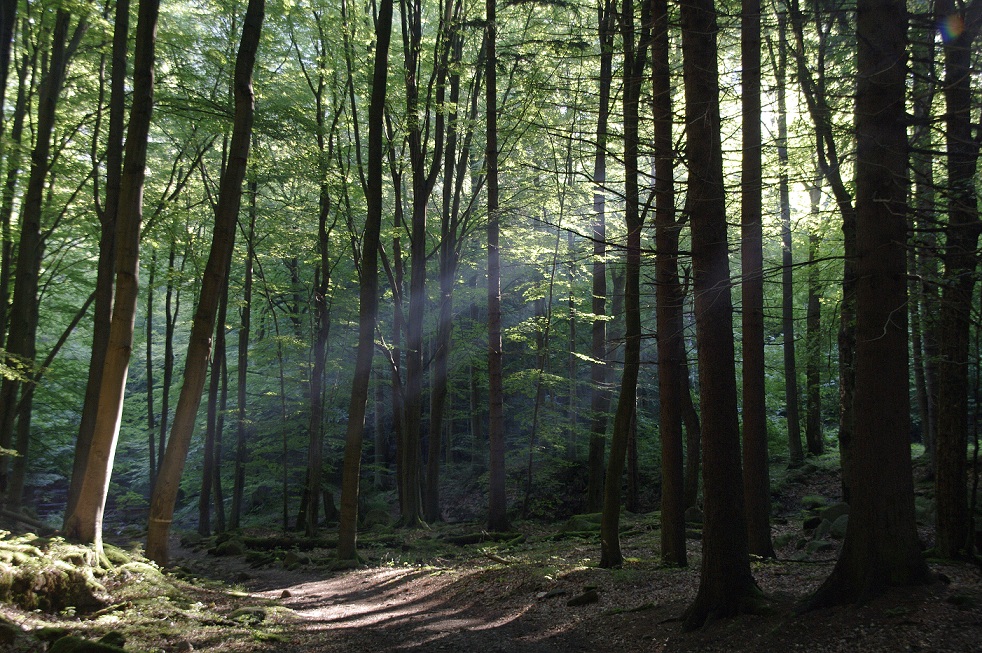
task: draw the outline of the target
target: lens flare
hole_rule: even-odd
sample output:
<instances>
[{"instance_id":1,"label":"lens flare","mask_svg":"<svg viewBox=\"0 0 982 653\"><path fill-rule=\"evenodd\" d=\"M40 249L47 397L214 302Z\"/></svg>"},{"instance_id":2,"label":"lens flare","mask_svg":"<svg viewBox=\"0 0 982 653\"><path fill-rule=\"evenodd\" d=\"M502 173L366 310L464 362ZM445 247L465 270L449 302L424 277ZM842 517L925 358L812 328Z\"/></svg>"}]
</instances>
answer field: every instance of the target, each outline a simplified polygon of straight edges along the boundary
<instances>
[{"instance_id":1,"label":"lens flare","mask_svg":"<svg viewBox=\"0 0 982 653\"><path fill-rule=\"evenodd\" d=\"M952 43L959 38L965 29L964 19L961 14L951 14L940 21L939 27L943 39L946 44Z\"/></svg>"}]
</instances>

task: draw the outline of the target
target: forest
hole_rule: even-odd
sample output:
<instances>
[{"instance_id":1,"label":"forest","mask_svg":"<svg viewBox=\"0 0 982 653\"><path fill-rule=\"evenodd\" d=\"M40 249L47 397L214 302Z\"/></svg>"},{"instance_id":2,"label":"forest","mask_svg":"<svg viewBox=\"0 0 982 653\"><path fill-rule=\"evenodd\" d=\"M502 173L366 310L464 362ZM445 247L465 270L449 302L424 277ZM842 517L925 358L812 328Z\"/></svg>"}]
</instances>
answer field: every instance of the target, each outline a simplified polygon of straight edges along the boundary
<instances>
[{"instance_id":1,"label":"forest","mask_svg":"<svg viewBox=\"0 0 982 653\"><path fill-rule=\"evenodd\" d=\"M231 561L383 587L386 564L464 573L440 545L462 547L514 586L531 583L515 570L558 566L563 556L589 562L539 579L540 604L559 577L589 576L570 606L597 602L620 579L632 588L686 580L674 600L630 600L673 610L674 633L712 629L721 618L771 614L771 578L794 577L795 616L924 591L959 619L982 610L979 443L982 403L982 301L978 165L982 134L982 0L183 0L0 0L0 600L76 620L118 604L99 593L143 581L183 596L208 591L208 571L250 576ZM286 635L254 631L253 642L214 650L279 650ZM102 585L94 595L36 579L55 575ZM705 641L672 639L662 651L714 650ZM916 650L958 650L965 642L945 640ZM137 638L139 650L184 650ZM889 604L885 619L917 609ZM483 640L455 645L497 651ZM11 619L0 611L0 643Z\"/></svg>"}]
</instances>

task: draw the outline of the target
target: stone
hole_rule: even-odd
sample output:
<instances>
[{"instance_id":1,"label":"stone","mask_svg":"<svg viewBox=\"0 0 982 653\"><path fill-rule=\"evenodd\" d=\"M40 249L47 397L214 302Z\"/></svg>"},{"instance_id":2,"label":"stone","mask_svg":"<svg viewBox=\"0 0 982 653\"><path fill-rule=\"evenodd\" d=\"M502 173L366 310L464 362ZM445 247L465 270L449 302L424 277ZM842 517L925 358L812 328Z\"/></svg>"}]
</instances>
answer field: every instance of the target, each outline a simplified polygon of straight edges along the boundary
<instances>
[{"instance_id":1,"label":"stone","mask_svg":"<svg viewBox=\"0 0 982 653\"><path fill-rule=\"evenodd\" d=\"M848 514L842 514L832 523L829 532L832 537L838 539L843 539L845 536L847 528L849 516Z\"/></svg>"},{"instance_id":2,"label":"stone","mask_svg":"<svg viewBox=\"0 0 982 653\"><path fill-rule=\"evenodd\" d=\"M831 505L823 509L819 512L819 516L828 521L834 523L840 516L849 514L849 505L843 502L839 502Z\"/></svg>"},{"instance_id":3,"label":"stone","mask_svg":"<svg viewBox=\"0 0 982 653\"><path fill-rule=\"evenodd\" d=\"M696 506L691 506L684 512L684 519L687 524L702 524L704 519L703 511Z\"/></svg>"}]
</instances>

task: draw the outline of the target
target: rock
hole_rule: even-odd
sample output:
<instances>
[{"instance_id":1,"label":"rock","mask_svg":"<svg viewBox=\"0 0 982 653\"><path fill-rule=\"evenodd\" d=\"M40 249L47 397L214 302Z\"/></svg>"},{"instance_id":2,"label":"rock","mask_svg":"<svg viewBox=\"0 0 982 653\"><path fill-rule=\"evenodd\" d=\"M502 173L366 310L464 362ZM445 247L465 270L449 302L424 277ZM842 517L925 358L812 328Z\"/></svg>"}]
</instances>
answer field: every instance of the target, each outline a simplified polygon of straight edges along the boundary
<instances>
[{"instance_id":1,"label":"rock","mask_svg":"<svg viewBox=\"0 0 982 653\"><path fill-rule=\"evenodd\" d=\"M809 554L823 553L837 550L837 544L823 540L816 539L808 543L805 550Z\"/></svg>"},{"instance_id":2,"label":"rock","mask_svg":"<svg viewBox=\"0 0 982 653\"><path fill-rule=\"evenodd\" d=\"M816 529L814 535L815 539L819 540L823 539L830 534L832 523L825 519L822 519L820 523Z\"/></svg>"},{"instance_id":3,"label":"rock","mask_svg":"<svg viewBox=\"0 0 982 653\"><path fill-rule=\"evenodd\" d=\"M362 520L362 527L367 530L376 526L387 527L392 525L392 518L390 514L387 510L379 508L372 508L366 512Z\"/></svg>"},{"instance_id":4,"label":"rock","mask_svg":"<svg viewBox=\"0 0 982 653\"><path fill-rule=\"evenodd\" d=\"M831 505L821 510L818 514L821 518L833 523L841 516L849 514L849 505L843 502L839 502Z\"/></svg>"},{"instance_id":5,"label":"rock","mask_svg":"<svg viewBox=\"0 0 982 653\"><path fill-rule=\"evenodd\" d=\"M807 510L815 510L823 508L827 506L828 502L824 497L816 495L810 495L802 497L801 502L802 506Z\"/></svg>"},{"instance_id":6,"label":"rock","mask_svg":"<svg viewBox=\"0 0 982 653\"><path fill-rule=\"evenodd\" d=\"M110 631L100 638L99 638L98 642L119 648L124 648L126 640L124 635L117 631Z\"/></svg>"},{"instance_id":7,"label":"rock","mask_svg":"<svg viewBox=\"0 0 982 653\"><path fill-rule=\"evenodd\" d=\"M296 551L288 551L285 555L283 562L283 566L288 569L292 569L309 564L311 561L309 557Z\"/></svg>"},{"instance_id":8,"label":"rock","mask_svg":"<svg viewBox=\"0 0 982 653\"><path fill-rule=\"evenodd\" d=\"M281 592L280 597L282 599L290 598L294 595L287 589L285 589Z\"/></svg>"},{"instance_id":9,"label":"rock","mask_svg":"<svg viewBox=\"0 0 982 653\"><path fill-rule=\"evenodd\" d=\"M842 539L845 537L849 516L848 514L842 514L831 524L829 533L833 538Z\"/></svg>"},{"instance_id":10,"label":"rock","mask_svg":"<svg viewBox=\"0 0 982 653\"><path fill-rule=\"evenodd\" d=\"M575 515L569 518L559 529L559 533L575 533L587 531L598 531L600 527L600 520L598 516L601 513L589 514Z\"/></svg>"},{"instance_id":11,"label":"rock","mask_svg":"<svg viewBox=\"0 0 982 653\"><path fill-rule=\"evenodd\" d=\"M229 616L229 618L235 620L250 624L258 624L265 620L267 615L265 609L261 607L245 607L234 610Z\"/></svg>"},{"instance_id":12,"label":"rock","mask_svg":"<svg viewBox=\"0 0 982 653\"><path fill-rule=\"evenodd\" d=\"M816 529L822 523L822 518L818 516L811 516L804 520L803 525L803 530L812 531Z\"/></svg>"},{"instance_id":13,"label":"rock","mask_svg":"<svg viewBox=\"0 0 982 653\"><path fill-rule=\"evenodd\" d=\"M599 596L597 591L594 587L586 590L581 594L576 596L568 600L566 605L572 607L587 605L593 603L599 602Z\"/></svg>"},{"instance_id":14,"label":"rock","mask_svg":"<svg viewBox=\"0 0 982 653\"><path fill-rule=\"evenodd\" d=\"M242 555L246 552L246 548L243 542L237 539L230 539L219 544L210 551L215 555L220 556L233 556Z\"/></svg>"},{"instance_id":15,"label":"rock","mask_svg":"<svg viewBox=\"0 0 982 653\"><path fill-rule=\"evenodd\" d=\"M687 524L702 524L704 517L703 512L696 506L691 506L684 512L684 519Z\"/></svg>"}]
</instances>

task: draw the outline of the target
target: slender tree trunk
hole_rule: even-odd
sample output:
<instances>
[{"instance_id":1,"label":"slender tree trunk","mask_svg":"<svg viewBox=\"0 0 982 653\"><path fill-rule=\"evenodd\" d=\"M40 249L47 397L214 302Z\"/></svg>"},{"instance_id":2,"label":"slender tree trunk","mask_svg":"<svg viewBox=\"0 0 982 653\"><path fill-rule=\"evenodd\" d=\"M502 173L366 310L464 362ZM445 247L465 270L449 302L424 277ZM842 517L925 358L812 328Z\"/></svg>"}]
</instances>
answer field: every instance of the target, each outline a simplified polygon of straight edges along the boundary
<instances>
[{"instance_id":1,"label":"slender tree trunk","mask_svg":"<svg viewBox=\"0 0 982 653\"><path fill-rule=\"evenodd\" d=\"M951 558L970 551L966 464L968 432L968 375L969 341L976 270L979 256L977 250L982 224L979 219L977 189L977 165L979 154L979 141L972 127L972 77L973 45L982 21L982 0L974 0L961 16L965 19L965 30L945 44L945 70L944 93L946 108L946 140L948 183L948 222L946 226L939 327L940 356L938 366L938 421L935 460L937 516L936 521L936 552L944 557ZM941 19L955 14L955 5L951 0L939 0L935 7Z\"/></svg>"},{"instance_id":2,"label":"slender tree trunk","mask_svg":"<svg viewBox=\"0 0 982 653\"><path fill-rule=\"evenodd\" d=\"M162 564L168 561L168 538L180 481L187 455L204 384L218 304L228 282L229 265L234 245L235 233L250 145L254 106L252 76L265 8L265 0L249 0L243 24L242 36L236 61L233 85L235 113L228 161L221 180L211 250L206 264L189 342L183 383L159 476L151 500L146 552L149 558Z\"/></svg>"},{"instance_id":3,"label":"slender tree trunk","mask_svg":"<svg viewBox=\"0 0 982 653\"><path fill-rule=\"evenodd\" d=\"M383 161L384 111L387 86L386 79L392 24L393 0L380 0L376 25L376 39L372 89L369 111L369 126L366 199L367 205L366 225L362 241L359 292L359 336L349 409L344 452L340 515L338 555L339 560L356 560L356 549L360 472L365 418L374 350L375 331L378 308L378 292L377 263L383 206Z\"/></svg>"},{"instance_id":4,"label":"slender tree trunk","mask_svg":"<svg viewBox=\"0 0 982 653\"><path fill-rule=\"evenodd\" d=\"M816 130L816 150L821 170L831 187L842 218L843 246L843 275L839 327L837 338L839 358L839 431L838 435L843 499L849 502L852 473L852 452L854 412L853 402L856 386L855 381L854 354L856 339L856 213L851 194L842 176L841 164L832 123L832 112L827 102L824 78L824 65L827 43L824 30L819 32L817 79L810 72L805 52L803 26L805 20L799 8L798 0L790 0L788 15L779 14L779 25L784 25L788 18L795 35L795 47L791 49L804 97ZM781 30L781 47L787 47Z\"/></svg>"},{"instance_id":5,"label":"slender tree trunk","mask_svg":"<svg viewBox=\"0 0 982 653\"><path fill-rule=\"evenodd\" d=\"M760 0L743 0L741 21L741 49L742 67L741 78L742 124L741 221L743 376L743 476L749 548L750 553L762 557L775 557L770 530L770 496L765 377L762 207L761 73ZM786 191L786 175L784 173L782 189ZM779 88L779 99L784 91Z\"/></svg>"},{"instance_id":6,"label":"slender tree trunk","mask_svg":"<svg viewBox=\"0 0 982 653\"><path fill-rule=\"evenodd\" d=\"M601 568L616 568L622 566L623 558L619 542L619 520L621 504L621 485L632 422L636 419L637 401L637 385L640 362L641 321L640 298L641 239L642 219L638 184L639 110L640 97L651 27L650 23L651 3L642 4L641 29L636 32L633 3L625 2L622 8L621 29L623 38L625 69L623 109L625 186L625 219L627 234L624 297L625 314L624 365L614 422L604 487L604 499L601 523Z\"/></svg>"},{"instance_id":7,"label":"slender tree trunk","mask_svg":"<svg viewBox=\"0 0 982 653\"><path fill-rule=\"evenodd\" d=\"M678 252L680 225L675 214L674 157L669 20L668 0L653 0L652 77L655 170L656 284L656 317L658 340L659 431L662 451L661 462L661 559L665 565L687 566L684 514L684 492L682 412L685 370L681 287L679 283Z\"/></svg>"},{"instance_id":8,"label":"slender tree trunk","mask_svg":"<svg viewBox=\"0 0 982 653\"><path fill-rule=\"evenodd\" d=\"M77 43L69 43L72 15L66 11L58 10L50 43L47 68L42 74L31 169L21 210L20 231L14 275L14 289L8 318L9 330L6 342L5 363L27 379L34 374L38 294L41 265L44 256L45 238L42 234L43 199L51 158L52 137L56 120L56 113L71 53ZM14 378L4 378L0 384L0 449L15 449L18 403L22 395L27 392L26 384ZM9 458L0 455L0 501L9 488ZM77 38L84 29L84 23L79 23L75 32Z\"/></svg>"},{"instance_id":9,"label":"slender tree trunk","mask_svg":"<svg viewBox=\"0 0 982 653\"><path fill-rule=\"evenodd\" d=\"M486 121L487 127L486 154L488 218L487 223L488 258L488 354L489 406L488 433L490 454L489 502L488 528L492 531L506 531L510 527L506 511L505 476L505 458L502 353L500 250L499 237L500 225L498 162L497 39L496 0L486 0Z\"/></svg>"},{"instance_id":10,"label":"slender tree trunk","mask_svg":"<svg viewBox=\"0 0 982 653\"><path fill-rule=\"evenodd\" d=\"M5 181L0 198L0 236L2 240L0 247L0 348L6 348L12 271L14 260L14 240L11 227L15 197L17 193L18 181L21 176L23 131L28 109L28 83L29 75L33 76L37 66L38 48L32 56L24 55L18 70L18 89L9 137L5 137L0 147L0 154L3 154L6 167Z\"/></svg>"},{"instance_id":11,"label":"slender tree trunk","mask_svg":"<svg viewBox=\"0 0 982 653\"><path fill-rule=\"evenodd\" d=\"M115 289L108 345L103 367L92 439L73 510L66 513L64 529L65 537L95 544L96 550L102 552L102 521L119 431L137 307L140 232L142 224L142 200L150 120L152 115L156 29L159 0L139 0L136 44L134 53L133 96L122 170L116 231Z\"/></svg>"},{"instance_id":12,"label":"slender tree trunk","mask_svg":"<svg viewBox=\"0 0 982 653\"><path fill-rule=\"evenodd\" d=\"M245 479L245 468L248 461L248 443L251 425L247 416L248 354L251 325L251 308L253 287L254 241L255 222L257 211L256 203L257 185L254 180L249 180L249 224L246 233L246 250L242 306L240 310L240 326L238 336L238 347L236 445L229 527L234 530L240 527L244 501Z\"/></svg>"},{"instance_id":13,"label":"slender tree trunk","mask_svg":"<svg viewBox=\"0 0 982 653\"><path fill-rule=\"evenodd\" d=\"M779 26L780 43L778 55L777 76L778 127L779 189L781 221L782 255L782 320L785 385L785 408L790 468L798 467L803 464L804 456L801 440L798 404L797 369L795 356L794 325L793 266L791 228L791 214L788 165L786 85L787 54L785 21L781 20Z\"/></svg>"},{"instance_id":14,"label":"slender tree trunk","mask_svg":"<svg viewBox=\"0 0 982 653\"><path fill-rule=\"evenodd\" d=\"M683 62L686 101L687 145L689 172L687 206L691 212L692 246L699 370L701 416L703 425L704 503L703 554L698 594L682 619L685 629L699 628L709 617L726 617L748 609L758 592L750 571L747 530L744 508L733 333L733 321L728 256L728 241L720 127L716 13L712 0L683 0L681 7Z\"/></svg>"},{"instance_id":15,"label":"slender tree trunk","mask_svg":"<svg viewBox=\"0 0 982 653\"><path fill-rule=\"evenodd\" d=\"M822 290L819 277L818 259L819 236L814 226L809 229L808 292L806 322L806 441L809 454L817 456L824 453L824 438L822 424L821 378L822 343L821 320L821 302ZM816 174L815 181L809 190L811 203L811 212L815 225L819 224L818 219L822 189L821 184L822 178L820 174Z\"/></svg>"},{"instance_id":16,"label":"slender tree trunk","mask_svg":"<svg viewBox=\"0 0 982 653\"><path fill-rule=\"evenodd\" d=\"M225 329L228 287L226 286L219 303L216 325L215 344L211 360L206 415L206 432L203 456L201 491L199 497L199 519L198 532L205 537L212 533L211 517L212 499L220 495L221 491L219 483L221 476L221 430L224 421L221 416L222 403L221 399L225 362Z\"/></svg>"},{"instance_id":17,"label":"slender tree trunk","mask_svg":"<svg viewBox=\"0 0 982 653\"><path fill-rule=\"evenodd\" d=\"M154 330L154 295L156 275L157 259L156 249L154 249L151 258L147 286L145 327L146 341L146 349L147 403L148 467L149 465L150 489L154 486L157 468L156 455L156 433L157 429L154 387L154 375L153 344L156 337Z\"/></svg>"},{"instance_id":18,"label":"slender tree trunk","mask_svg":"<svg viewBox=\"0 0 982 653\"><path fill-rule=\"evenodd\" d=\"M606 179L608 124L610 111L613 70L614 6L613 0L602 0L598 5L598 28L600 47L600 65L598 115L593 181L594 186L592 234L593 238L592 311L593 315L591 349L591 419L588 458L587 512L597 512L602 508L604 477L604 453L611 396L608 384L606 298L607 294L606 237Z\"/></svg>"},{"instance_id":19,"label":"slender tree trunk","mask_svg":"<svg viewBox=\"0 0 982 653\"><path fill-rule=\"evenodd\" d=\"M855 120L857 139L856 182L857 237L857 275L855 432L849 521L842 550L831 574L809 601L810 608L870 599L891 586L908 586L925 582L930 575L919 547L915 520L909 438L909 369L906 300L906 259L907 141L905 112L907 20L905 4L901 1L859 0L857 10L858 57Z\"/></svg>"}]
</instances>

